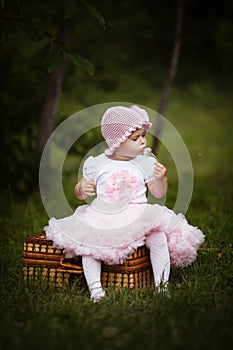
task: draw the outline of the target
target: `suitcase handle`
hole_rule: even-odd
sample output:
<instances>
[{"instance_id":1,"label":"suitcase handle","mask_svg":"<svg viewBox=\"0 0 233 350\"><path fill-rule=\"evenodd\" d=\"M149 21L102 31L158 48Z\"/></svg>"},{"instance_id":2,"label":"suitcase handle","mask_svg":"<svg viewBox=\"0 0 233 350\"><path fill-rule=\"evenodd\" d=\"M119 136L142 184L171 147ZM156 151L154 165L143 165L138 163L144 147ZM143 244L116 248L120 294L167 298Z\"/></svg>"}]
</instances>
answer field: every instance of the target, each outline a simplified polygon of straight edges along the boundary
<instances>
[{"instance_id":1,"label":"suitcase handle","mask_svg":"<svg viewBox=\"0 0 233 350\"><path fill-rule=\"evenodd\" d=\"M74 264L70 262L64 261L65 259L65 257L62 257L60 261L60 265L64 267L71 268L72 268L76 270L80 271L81 274L83 272L83 268L81 266Z\"/></svg>"}]
</instances>

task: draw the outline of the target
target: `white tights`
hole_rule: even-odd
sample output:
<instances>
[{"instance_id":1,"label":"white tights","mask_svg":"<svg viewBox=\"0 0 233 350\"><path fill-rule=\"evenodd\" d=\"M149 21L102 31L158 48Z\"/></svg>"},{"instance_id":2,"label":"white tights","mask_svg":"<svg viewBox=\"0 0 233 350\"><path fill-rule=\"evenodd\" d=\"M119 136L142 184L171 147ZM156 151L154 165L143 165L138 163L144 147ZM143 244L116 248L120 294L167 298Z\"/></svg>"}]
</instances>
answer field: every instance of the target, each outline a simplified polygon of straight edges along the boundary
<instances>
[{"instance_id":1,"label":"white tights","mask_svg":"<svg viewBox=\"0 0 233 350\"><path fill-rule=\"evenodd\" d=\"M97 260L90 256L83 256L82 258L82 262L84 273L88 287L90 291L91 292L96 289L101 288L101 280L100 282L101 274L101 261Z\"/></svg>"},{"instance_id":2,"label":"white tights","mask_svg":"<svg viewBox=\"0 0 233 350\"><path fill-rule=\"evenodd\" d=\"M170 273L170 259L169 254L166 237L163 232L152 232L147 238L145 242L150 251L150 257L153 271L155 286L158 287L162 284L164 285L168 282ZM90 256L83 256L82 261L84 273L90 292L94 291L93 290L101 288L101 261L97 260Z\"/></svg>"},{"instance_id":3,"label":"white tights","mask_svg":"<svg viewBox=\"0 0 233 350\"><path fill-rule=\"evenodd\" d=\"M150 252L150 258L152 266L155 286L158 287L162 284L163 285L167 284L169 279L170 271L170 258L168 248L167 241L165 233L161 232L153 232L147 237L146 242L146 246L149 248Z\"/></svg>"}]
</instances>

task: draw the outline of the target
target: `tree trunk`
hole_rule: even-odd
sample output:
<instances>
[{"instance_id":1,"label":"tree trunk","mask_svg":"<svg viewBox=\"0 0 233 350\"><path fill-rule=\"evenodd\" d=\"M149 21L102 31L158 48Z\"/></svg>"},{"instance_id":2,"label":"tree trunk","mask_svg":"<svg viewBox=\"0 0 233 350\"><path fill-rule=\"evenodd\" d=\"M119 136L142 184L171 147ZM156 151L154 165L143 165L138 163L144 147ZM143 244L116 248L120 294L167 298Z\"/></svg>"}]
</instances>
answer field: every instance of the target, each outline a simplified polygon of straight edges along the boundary
<instances>
[{"instance_id":1,"label":"tree trunk","mask_svg":"<svg viewBox=\"0 0 233 350\"><path fill-rule=\"evenodd\" d=\"M45 96L45 101L41 113L39 123L39 127L37 143L37 151L42 152L48 139L53 131L54 122L57 111L59 101L62 89L62 85L64 74L64 63L60 68L60 69L52 73L50 73L47 84Z\"/></svg>"},{"instance_id":2,"label":"tree trunk","mask_svg":"<svg viewBox=\"0 0 233 350\"><path fill-rule=\"evenodd\" d=\"M37 150L42 153L47 141L51 134L53 130L55 118L57 111L61 93L65 67L66 61L66 57L64 54L64 59L62 64L59 69L49 74L49 75L45 92L45 99L44 104L42 108L39 120L39 127L37 141ZM69 40L64 24L62 22L60 29L57 40L62 42L66 45Z\"/></svg>"},{"instance_id":3,"label":"tree trunk","mask_svg":"<svg viewBox=\"0 0 233 350\"><path fill-rule=\"evenodd\" d=\"M176 71L179 59L182 40L182 30L183 24L184 8L184 4L185 0L178 0L177 7L177 11L175 29L174 42L172 54L169 69L163 86L162 93L158 109L158 119L155 131L155 136L153 140L152 150L154 154L158 153L158 149L160 141L159 141L162 133L163 125L163 120L162 115L163 117L167 105L170 89L175 76Z\"/></svg>"}]
</instances>

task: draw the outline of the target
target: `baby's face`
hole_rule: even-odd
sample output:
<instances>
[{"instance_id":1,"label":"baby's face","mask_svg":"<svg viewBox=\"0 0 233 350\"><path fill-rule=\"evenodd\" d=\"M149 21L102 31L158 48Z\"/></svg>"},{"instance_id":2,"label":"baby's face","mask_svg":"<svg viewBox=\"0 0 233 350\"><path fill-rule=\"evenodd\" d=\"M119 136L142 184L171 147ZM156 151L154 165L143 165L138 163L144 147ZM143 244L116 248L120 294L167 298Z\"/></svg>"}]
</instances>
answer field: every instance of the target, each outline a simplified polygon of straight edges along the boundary
<instances>
[{"instance_id":1,"label":"baby's face","mask_svg":"<svg viewBox=\"0 0 233 350\"><path fill-rule=\"evenodd\" d=\"M115 152L114 156L133 158L143 153L146 147L147 142L146 141L146 131L143 129L139 129L134 132L129 137L125 142L123 142Z\"/></svg>"}]
</instances>

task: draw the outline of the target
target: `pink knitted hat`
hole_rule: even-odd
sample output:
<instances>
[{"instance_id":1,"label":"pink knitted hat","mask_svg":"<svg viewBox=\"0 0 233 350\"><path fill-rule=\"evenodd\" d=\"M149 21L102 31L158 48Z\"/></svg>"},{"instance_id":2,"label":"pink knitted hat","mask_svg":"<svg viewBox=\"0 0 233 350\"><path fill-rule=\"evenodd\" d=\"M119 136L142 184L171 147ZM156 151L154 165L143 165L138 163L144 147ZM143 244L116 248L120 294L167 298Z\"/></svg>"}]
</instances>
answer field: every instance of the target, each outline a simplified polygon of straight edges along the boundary
<instances>
[{"instance_id":1,"label":"pink knitted hat","mask_svg":"<svg viewBox=\"0 0 233 350\"><path fill-rule=\"evenodd\" d=\"M113 154L116 149L137 129L143 128L148 132L152 124L149 121L149 117L146 111L135 105L131 107L118 106L112 107L107 109L102 118L101 125L101 131L104 138L109 148L105 150L105 154L109 156Z\"/></svg>"}]
</instances>

